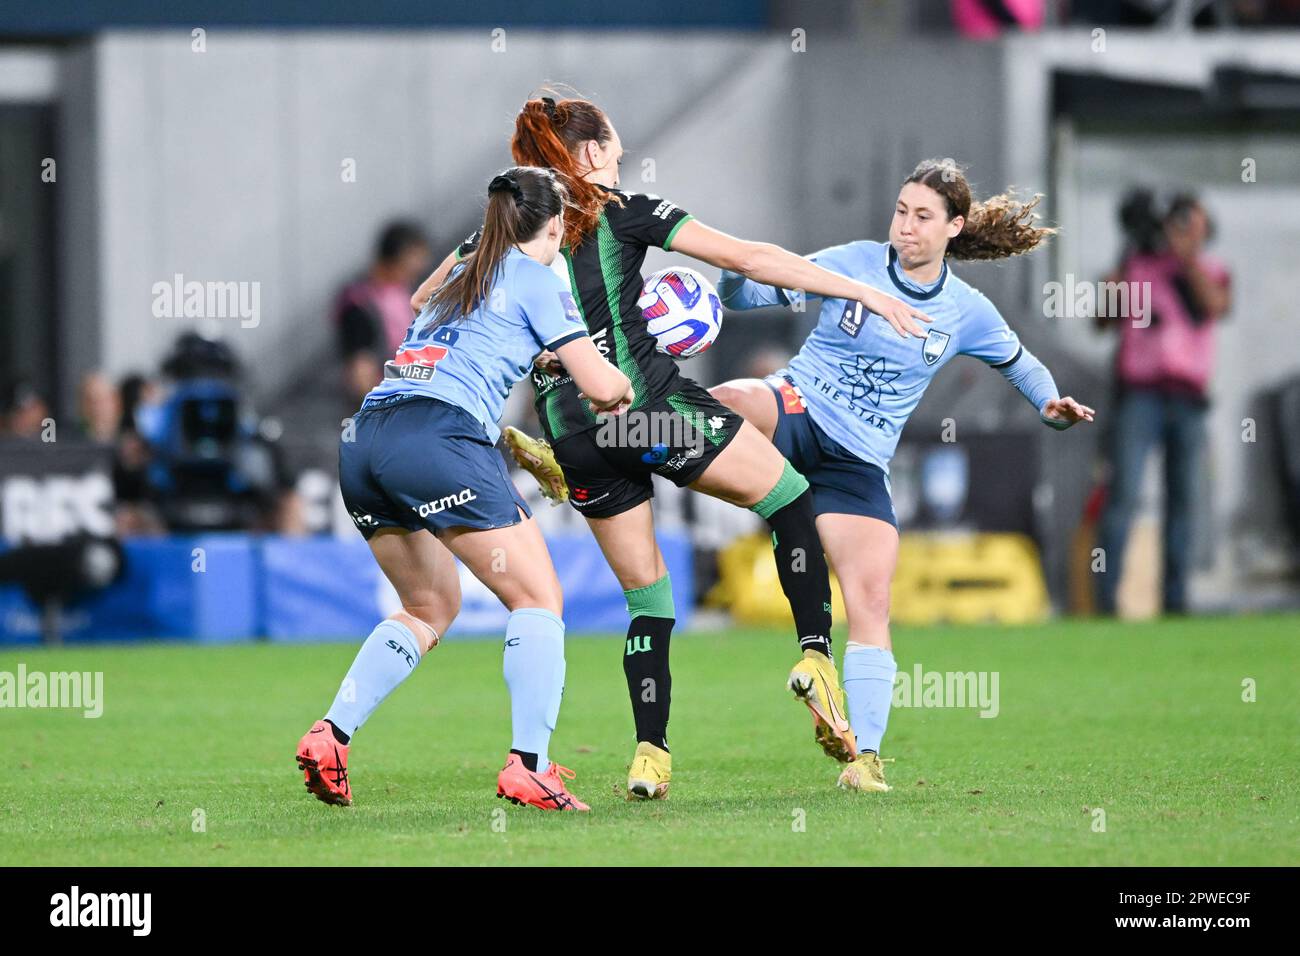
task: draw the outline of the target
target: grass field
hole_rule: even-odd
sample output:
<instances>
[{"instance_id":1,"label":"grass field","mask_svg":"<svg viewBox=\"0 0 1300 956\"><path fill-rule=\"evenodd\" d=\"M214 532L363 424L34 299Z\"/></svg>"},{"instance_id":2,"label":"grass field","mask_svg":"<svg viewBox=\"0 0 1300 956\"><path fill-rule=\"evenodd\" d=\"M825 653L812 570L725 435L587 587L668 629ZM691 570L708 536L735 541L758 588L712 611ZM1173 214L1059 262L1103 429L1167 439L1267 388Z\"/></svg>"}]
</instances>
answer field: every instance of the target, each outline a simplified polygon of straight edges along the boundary
<instances>
[{"instance_id":1,"label":"grass field","mask_svg":"<svg viewBox=\"0 0 1300 956\"><path fill-rule=\"evenodd\" d=\"M354 653L353 645L203 647L158 645L0 651L0 671L103 671L105 708L98 720L68 710L0 709L0 865L301 864L846 864L1293 865L1299 862L1300 617L1262 617L1131 624L1072 622L1025 628L899 629L895 636L900 670L998 672L999 714L982 720L975 709L895 708L884 749L892 793L867 795L835 790L836 766L813 745L806 709L790 700L782 682L795 657L793 639L778 632L739 631L674 638L673 793L665 803L627 804L620 791L634 741L616 640L575 637L568 642L568 688L551 754L579 772L573 789L593 806L590 815L550 814L497 801L494 778L509 745L507 702L497 641L451 641L431 654L356 737L350 770L357 803L351 808L326 807L308 796L292 759L297 739L325 709ZM1256 681L1256 702L1242 701L1244 679ZM201 810L206 829L195 833L195 810Z\"/></svg>"}]
</instances>

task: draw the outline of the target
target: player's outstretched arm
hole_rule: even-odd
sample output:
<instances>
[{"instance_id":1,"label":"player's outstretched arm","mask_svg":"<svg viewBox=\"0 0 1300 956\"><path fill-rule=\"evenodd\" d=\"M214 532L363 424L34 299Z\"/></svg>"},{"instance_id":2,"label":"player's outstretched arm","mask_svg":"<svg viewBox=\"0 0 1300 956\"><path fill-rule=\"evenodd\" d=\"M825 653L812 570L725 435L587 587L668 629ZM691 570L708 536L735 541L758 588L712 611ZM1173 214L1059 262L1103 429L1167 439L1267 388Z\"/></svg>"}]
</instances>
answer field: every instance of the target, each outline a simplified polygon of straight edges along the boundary
<instances>
[{"instance_id":1,"label":"player's outstretched arm","mask_svg":"<svg viewBox=\"0 0 1300 956\"><path fill-rule=\"evenodd\" d=\"M424 280L412 296L410 302L413 311L419 313L432 295L442 283L458 260L456 252L449 253L429 277Z\"/></svg>"},{"instance_id":2,"label":"player's outstretched arm","mask_svg":"<svg viewBox=\"0 0 1300 956\"><path fill-rule=\"evenodd\" d=\"M670 249L763 284L825 297L858 301L871 311L884 317L902 336L927 337L921 323L930 321L925 314L894 297L857 280L834 273L774 244L739 239L704 225L693 219L684 223L673 236Z\"/></svg>"},{"instance_id":3,"label":"player's outstretched arm","mask_svg":"<svg viewBox=\"0 0 1300 956\"><path fill-rule=\"evenodd\" d=\"M1058 430L1063 430L1080 421L1094 421L1094 410L1079 403L1070 397L1059 397L1057 387L1049 370L1028 350L1021 347L1010 361L993 366L1038 409L1043 423Z\"/></svg>"}]
</instances>

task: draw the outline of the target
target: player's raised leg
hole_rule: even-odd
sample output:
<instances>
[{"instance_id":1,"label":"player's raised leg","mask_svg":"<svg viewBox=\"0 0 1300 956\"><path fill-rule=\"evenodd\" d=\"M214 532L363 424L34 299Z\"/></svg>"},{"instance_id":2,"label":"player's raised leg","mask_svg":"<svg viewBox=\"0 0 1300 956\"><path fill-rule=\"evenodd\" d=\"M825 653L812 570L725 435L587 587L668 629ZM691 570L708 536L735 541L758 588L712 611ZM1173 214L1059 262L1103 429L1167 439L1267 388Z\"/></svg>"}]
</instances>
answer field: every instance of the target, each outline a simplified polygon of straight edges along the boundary
<instances>
[{"instance_id":1,"label":"player's raised leg","mask_svg":"<svg viewBox=\"0 0 1300 956\"><path fill-rule=\"evenodd\" d=\"M565 781L574 777L573 771L549 760L549 743L558 719L565 678L564 631L560 585L544 541L534 519L529 517L512 526L481 530L453 527L442 534L446 545L501 601L510 612L504 641L503 672L511 697L512 746L498 780L498 797L550 810L589 810L588 806L568 791Z\"/></svg>"},{"instance_id":2,"label":"player's raised leg","mask_svg":"<svg viewBox=\"0 0 1300 956\"><path fill-rule=\"evenodd\" d=\"M671 758L666 737L671 705L670 637L676 620L669 575L655 539L651 503L647 500L626 511L610 517L586 519L607 560L624 590L630 621L623 652L623 665L636 727L637 745L627 780L628 799L666 799L671 777Z\"/></svg>"},{"instance_id":3,"label":"player's raised leg","mask_svg":"<svg viewBox=\"0 0 1300 956\"><path fill-rule=\"evenodd\" d=\"M795 620L796 632L803 655L790 674L788 686L812 713L816 739L828 755L845 762L855 754L853 733L844 708L843 695L831 654L831 599L828 568L816 527L811 490L806 480L755 427L744 421L735 437L691 487L754 511L766 520L772 531L774 553L779 579Z\"/></svg>"},{"instance_id":4,"label":"player's raised leg","mask_svg":"<svg viewBox=\"0 0 1300 956\"><path fill-rule=\"evenodd\" d=\"M368 542L379 566L396 591L403 608L376 626L362 645L324 718L316 722L298 744L297 759L308 790L325 803L346 805L353 801L347 770L347 756L352 737L385 698L410 675L426 651L435 646L460 609L460 584L450 552L429 532L384 527L374 533Z\"/></svg>"},{"instance_id":5,"label":"player's raised leg","mask_svg":"<svg viewBox=\"0 0 1300 956\"><path fill-rule=\"evenodd\" d=\"M889 718L896 667L889 630L890 584L897 561L899 538L897 528L884 520L858 515L827 513L817 516L818 530L840 584L847 611L849 634L845 649L843 673L850 720L856 732L858 755L841 773L838 783L842 788L866 791L888 791L878 754Z\"/></svg>"}]
</instances>

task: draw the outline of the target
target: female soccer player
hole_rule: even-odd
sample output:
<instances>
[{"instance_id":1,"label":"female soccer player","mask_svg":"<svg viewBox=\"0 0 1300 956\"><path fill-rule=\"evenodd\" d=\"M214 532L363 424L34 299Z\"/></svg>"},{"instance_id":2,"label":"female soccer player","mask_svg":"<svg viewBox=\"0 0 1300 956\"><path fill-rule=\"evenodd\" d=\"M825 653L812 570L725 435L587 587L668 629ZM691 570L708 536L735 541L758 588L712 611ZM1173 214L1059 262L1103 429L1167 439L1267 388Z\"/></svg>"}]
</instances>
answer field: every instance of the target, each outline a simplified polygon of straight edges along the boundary
<instances>
[{"instance_id":1,"label":"female soccer player","mask_svg":"<svg viewBox=\"0 0 1300 956\"><path fill-rule=\"evenodd\" d=\"M512 748L498 779L498 796L551 810L588 810L565 786L574 773L548 759L548 742L558 716L565 672L561 590L542 536L495 450L500 414L511 387L525 376L543 348L559 354L589 401L599 410L619 410L635 397L628 378L602 358L588 334L566 285L549 267L563 240L566 191L551 171L517 166L491 180L480 243L414 320L381 382L365 398L353 427L340 443L340 483L345 505L403 606L374 629L360 650L328 712L299 742L297 758L309 791L326 803L351 803L346 767L349 741L385 697L406 678L454 619L461 598L453 554L510 609L505 635L504 674L511 696Z\"/></svg>"},{"instance_id":2,"label":"female soccer player","mask_svg":"<svg viewBox=\"0 0 1300 956\"><path fill-rule=\"evenodd\" d=\"M1035 200L1023 205L1005 194L975 203L964 175L954 164L928 161L920 163L901 187L887 242L858 241L817 252L809 260L864 282L890 284L904 300L926 310L932 324L923 336L899 339L885 322L853 302L824 296L818 323L788 367L764 381L752 379L730 381L711 390L713 395L745 416L806 476L812 488L819 536L844 592L849 628L843 667L850 722L856 731L858 756L839 775L839 786L866 791L888 791L878 754L888 717L896 668L888 626L890 585L898 552L898 532L886 474L901 431L933 376L956 354L974 355L1002 373L1039 410L1042 422L1058 430L1093 418L1093 410L1059 394L1050 373L1020 342L991 302L949 270L946 260L996 259L1032 251L1055 231L1033 225ZM730 270L724 271L718 292L728 308L748 309L791 301L779 284L758 282Z\"/></svg>"},{"instance_id":3,"label":"female soccer player","mask_svg":"<svg viewBox=\"0 0 1300 956\"><path fill-rule=\"evenodd\" d=\"M663 247L777 286L795 287L857 303L879 314L902 334L919 330L917 309L862 283L824 269L775 245L741 240L709 228L672 203L657 196L616 191L623 148L609 117L588 100L540 98L528 100L518 116L511 149L516 162L552 168L569 189L564 260L583 320L601 351L630 378L637 392L624 437L613 443L581 401L567 364L535 371L536 406L549 446L509 432L506 441L526 468L568 481L570 504L584 515L625 594L631 618L623 662L639 740L627 781L630 799L665 797L672 772L666 737L670 703L669 640L675 617L668 572L654 538L651 474L755 511L771 525L781 585L792 610L803 655L792 671L789 686L812 712L816 739L831 756L851 758L854 738L843 710L843 696L831 656L829 574L817 536L808 484L750 424L680 373L674 360L658 351L637 302L642 293L641 267L649 246ZM455 259L451 256L416 293L412 304L423 302ZM638 418L662 440L639 443L633 438ZM474 236L457 252L474 248Z\"/></svg>"}]
</instances>

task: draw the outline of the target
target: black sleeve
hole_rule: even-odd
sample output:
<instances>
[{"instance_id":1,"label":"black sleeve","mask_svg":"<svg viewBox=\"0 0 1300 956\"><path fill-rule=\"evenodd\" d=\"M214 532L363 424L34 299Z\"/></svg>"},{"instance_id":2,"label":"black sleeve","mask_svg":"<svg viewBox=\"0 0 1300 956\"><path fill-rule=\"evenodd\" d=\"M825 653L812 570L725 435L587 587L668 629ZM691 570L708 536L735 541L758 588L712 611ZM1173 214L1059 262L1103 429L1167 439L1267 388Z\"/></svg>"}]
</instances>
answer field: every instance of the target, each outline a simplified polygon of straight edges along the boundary
<instances>
[{"instance_id":1,"label":"black sleeve","mask_svg":"<svg viewBox=\"0 0 1300 956\"><path fill-rule=\"evenodd\" d=\"M680 226L694 217L670 201L652 194L622 193L624 203L617 214L608 213L614 226L616 235L620 240L637 242L644 245L667 249Z\"/></svg>"},{"instance_id":2,"label":"black sleeve","mask_svg":"<svg viewBox=\"0 0 1300 956\"><path fill-rule=\"evenodd\" d=\"M360 351L375 351L379 338L379 330L374 316L365 308L355 303L344 308L339 317L338 328L338 336L340 355L346 359Z\"/></svg>"},{"instance_id":3,"label":"black sleeve","mask_svg":"<svg viewBox=\"0 0 1300 956\"><path fill-rule=\"evenodd\" d=\"M475 230L464 240L459 244L455 250L455 257L458 262L472 252L476 250L481 238L481 230Z\"/></svg>"}]
</instances>

